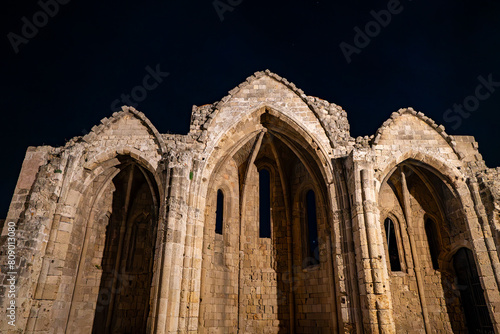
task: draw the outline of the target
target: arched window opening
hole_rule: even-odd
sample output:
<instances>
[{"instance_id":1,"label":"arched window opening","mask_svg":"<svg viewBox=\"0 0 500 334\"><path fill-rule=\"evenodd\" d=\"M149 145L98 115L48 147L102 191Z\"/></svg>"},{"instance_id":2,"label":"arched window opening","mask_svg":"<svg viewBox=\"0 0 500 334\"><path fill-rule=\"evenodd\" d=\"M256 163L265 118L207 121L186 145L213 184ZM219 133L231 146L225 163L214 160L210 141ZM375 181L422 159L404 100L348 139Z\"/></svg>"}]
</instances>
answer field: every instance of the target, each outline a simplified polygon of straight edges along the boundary
<instances>
[{"instance_id":1,"label":"arched window opening","mask_svg":"<svg viewBox=\"0 0 500 334\"><path fill-rule=\"evenodd\" d=\"M386 218L384 223L386 239L389 256L391 271L401 271L401 265L398 248L396 236L395 227L393 222L390 218Z\"/></svg>"},{"instance_id":2,"label":"arched window opening","mask_svg":"<svg viewBox=\"0 0 500 334\"><path fill-rule=\"evenodd\" d=\"M433 269L437 270L439 267L438 259L440 251L440 248L438 240L438 236L435 223L430 219L427 219L425 225L425 230L427 238L429 249L429 251L432 263Z\"/></svg>"},{"instance_id":3,"label":"arched window opening","mask_svg":"<svg viewBox=\"0 0 500 334\"><path fill-rule=\"evenodd\" d=\"M223 229L224 213L224 196L223 191L219 189L217 192L216 214L215 234L222 234Z\"/></svg>"},{"instance_id":4,"label":"arched window opening","mask_svg":"<svg viewBox=\"0 0 500 334\"><path fill-rule=\"evenodd\" d=\"M261 169L259 172L259 238L271 238L271 192L270 175L269 171L265 169Z\"/></svg>"},{"instance_id":5,"label":"arched window opening","mask_svg":"<svg viewBox=\"0 0 500 334\"><path fill-rule=\"evenodd\" d=\"M307 228L307 239L308 243L307 248L308 263L313 265L319 263L319 248L318 239L317 218L316 205L315 194L313 190L309 190L306 195L306 206Z\"/></svg>"},{"instance_id":6,"label":"arched window opening","mask_svg":"<svg viewBox=\"0 0 500 334\"><path fill-rule=\"evenodd\" d=\"M92 267L92 277L100 277L98 295L93 309L94 313L92 333L96 334L107 333L146 333L148 315L150 311L149 306L151 287L153 275L154 247L156 238L157 208L158 191L152 182L154 176L136 164L131 164L120 167L121 171L113 178L108 189L115 191L106 191L103 196L93 209L103 208L99 205L107 203L106 211L109 213L107 226L96 226L96 232L105 230L105 234L100 234L92 243L95 250L102 249L99 255L92 255L95 260L100 260L99 264ZM126 277L126 284L122 284L121 277ZM87 289L86 284L82 283L81 287ZM92 292L97 287L93 285ZM90 254L97 254L96 250Z\"/></svg>"},{"instance_id":7,"label":"arched window opening","mask_svg":"<svg viewBox=\"0 0 500 334\"><path fill-rule=\"evenodd\" d=\"M470 333L493 333L493 327L486 302L475 262L471 251L466 248L460 248L453 257L453 264L456 275L456 285L460 292L461 300L465 316L468 329Z\"/></svg>"}]
</instances>

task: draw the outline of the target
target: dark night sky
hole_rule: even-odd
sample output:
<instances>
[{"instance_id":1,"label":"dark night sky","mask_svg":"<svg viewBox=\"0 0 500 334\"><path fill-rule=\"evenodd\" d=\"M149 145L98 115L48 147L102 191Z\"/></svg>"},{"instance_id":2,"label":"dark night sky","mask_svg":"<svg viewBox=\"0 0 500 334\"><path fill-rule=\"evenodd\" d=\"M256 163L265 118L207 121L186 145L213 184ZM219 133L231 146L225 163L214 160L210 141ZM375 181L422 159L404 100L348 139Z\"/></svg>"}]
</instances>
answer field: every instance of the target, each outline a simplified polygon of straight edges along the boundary
<instances>
[{"instance_id":1,"label":"dark night sky","mask_svg":"<svg viewBox=\"0 0 500 334\"><path fill-rule=\"evenodd\" d=\"M375 20L370 12L386 9L390 1L285 1L217 0L221 3L236 3L232 11L226 11L221 22L212 1L180 1L106 2L73 0L60 6L58 13L41 24L38 33L21 44L17 55L8 37L10 32L22 36L23 16L31 23L41 8L38 1L4 0L0 24L2 36L0 108L3 118L0 144L2 151L0 194L0 217L5 217L27 146L44 145L61 146L68 139L83 134L113 112L110 106L113 101L142 83L148 65L171 74L138 105L160 132L188 133L191 106L215 102L255 71L269 69L293 82L307 94L317 96L340 105L347 111L352 136L371 135L398 108L412 106L445 126L448 133L474 135L488 167L500 166L499 146L500 142L500 87L479 103L464 122L454 129L443 118L443 114L456 103L473 100L481 76L500 83L500 0L440 1L401 0L399 13L391 15L391 22L371 38L369 43L348 63L339 46L342 41L354 45L355 26L363 30L368 22Z\"/></svg>"}]
</instances>

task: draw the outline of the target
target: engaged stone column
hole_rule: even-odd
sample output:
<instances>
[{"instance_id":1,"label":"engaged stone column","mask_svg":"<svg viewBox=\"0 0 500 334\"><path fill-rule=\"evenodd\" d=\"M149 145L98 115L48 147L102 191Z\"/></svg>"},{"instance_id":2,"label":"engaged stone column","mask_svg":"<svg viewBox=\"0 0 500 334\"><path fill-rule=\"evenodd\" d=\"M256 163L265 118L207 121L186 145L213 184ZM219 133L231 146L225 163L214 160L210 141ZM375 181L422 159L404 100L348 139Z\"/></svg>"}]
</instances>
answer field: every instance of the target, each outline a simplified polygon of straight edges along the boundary
<instances>
[{"instance_id":1,"label":"engaged stone column","mask_svg":"<svg viewBox=\"0 0 500 334\"><path fill-rule=\"evenodd\" d=\"M395 329L392 312L392 305L390 291L390 284L388 274L388 270L382 240L382 231L379 216L378 207L376 201L373 171L368 169L362 169L360 172L364 215L367 237L368 246L373 282L373 289L375 304L375 309L377 313L378 330L382 333L395 333Z\"/></svg>"},{"instance_id":2,"label":"engaged stone column","mask_svg":"<svg viewBox=\"0 0 500 334\"><path fill-rule=\"evenodd\" d=\"M157 312L158 316L155 327L155 333L177 333L179 322L179 316L181 297L181 286L183 275L184 252L186 237L187 204L186 203L189 192L189 174L191 163L187 154L183 153L180 154L170 153L169 157L168 174L166 182L171 185L166 189L167 195L167 211L166 224L158 233L164 233L162 248L162 255L160 278L160 288L158 308Z\"/></svg>"},{"instance_id":3,"label":"engaged stone column","mask_svg":"<svg viewBox=\"0 0 500 334\"><path fill-rule=\"evenodd\" d=\"M364 331L368 333L396 333L392 313L392 306L386 259L382 241L382 232L376 200L373 172L369 166L361 166L354 160L350 177L350 186L352 214L353 237L355 244L355 250L358 273Z\"/></svg>"}]
</instances>

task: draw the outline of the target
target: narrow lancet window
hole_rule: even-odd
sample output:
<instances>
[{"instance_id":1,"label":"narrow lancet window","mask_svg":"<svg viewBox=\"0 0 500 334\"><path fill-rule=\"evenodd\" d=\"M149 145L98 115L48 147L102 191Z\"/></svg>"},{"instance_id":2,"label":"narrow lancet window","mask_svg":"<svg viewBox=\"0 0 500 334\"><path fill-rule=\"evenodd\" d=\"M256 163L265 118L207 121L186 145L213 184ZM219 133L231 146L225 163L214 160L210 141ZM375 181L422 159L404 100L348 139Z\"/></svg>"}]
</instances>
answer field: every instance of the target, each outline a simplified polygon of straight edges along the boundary
<instances>
[{"instance_id":1,"label":"narrow lancet window","mask_svg":"<svg viewBox=\"0 0 500 334\"><path fill-rule=\"evenodd\" d=\"M223 229L224 211L224 196L223 191L219 189L217 192L216 214L216 218L215 233L220 234L222 234Z\"/></svg>"},{"instance_id":2,"label":"narrow lancet window","mask_svg":"<svg viewBox=\"0 0 500 334\"><path fill-rule=\"evenodd\" d=\"M440 249L437 237L438 237L436 227L434 223L431 219L427 219L425 225L425 230L427 238L432 265L435 270L439 269L438 256L439 258Z\"/></svg>"},{"instance_id":3,"label":"narrow lancet window","mask_svg":"<svg viewBox=\"0 0 500 334\"><path fill-rule=\"evenodd\" d=\"M270 175L269 171L265 169L261 169L259 172L259 238L271 238L271 196Z\"/></svg>"},{"instance_id":4,"label":"narrow lancet window","mask_svg":"<svg viewBox=\"0 0 500 334\"><path fill-rule=\"evenodd\" d=\"M309 190L306 195L306 210L307 222L308 242L307 249L309 260L309 264L319 264L319 252L318 235L317 222L316 205L315 194L313 190Z\"/></svg>"},{"instance_id":5,"label":"narrow lancet window","mask_svg":"<svg viewBox=\"0 0 500 334\"><path fill-rule=\"evenodd\" d=\"M472 251L466 248L460 248L453 257L453 265L456 275L456 279L455 284L460 292L468 333L494 333L493 326L488 310L489 306L485 299L484 291L481 285L481 281L474 258Z\"/></svg>"},{"instance_id":6,"label":"narrow lancet window","mask_svg":"<svg viewBox=\"0 0 500 334\"><path fill-rule=\"evenodd\" d=\"M386 218L384 223L386 239L389 257L390 263L391 271L401 271L401 266L398 248L394 223L390 218Z\"/></svg>"}]
</instances>

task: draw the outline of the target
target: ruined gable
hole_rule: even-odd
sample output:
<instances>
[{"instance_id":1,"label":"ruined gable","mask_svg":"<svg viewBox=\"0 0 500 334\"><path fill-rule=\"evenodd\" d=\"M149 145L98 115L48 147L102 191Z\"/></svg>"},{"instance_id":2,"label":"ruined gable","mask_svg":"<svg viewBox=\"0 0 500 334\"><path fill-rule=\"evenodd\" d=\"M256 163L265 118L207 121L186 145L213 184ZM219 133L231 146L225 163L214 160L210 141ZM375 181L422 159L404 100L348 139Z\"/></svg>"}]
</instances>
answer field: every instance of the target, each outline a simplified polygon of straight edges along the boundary
<instances>
[{"instance_id":1,"label":"ruined gable","mask_svg":"<svg viewBox=\"0 0 500 334\"><path fill-rule=\"evenodd\" d=\"M0 298L2 319L9 316L8 278L9 232L17 238L16 264L17 284L17 331L28 333L99 333L118 332L151 333L395 333L498 332L500 328L500 242L498 169L487 169L473 137L448 135L443 127L411 107L398 110L371 136L351 138L346 113L339 105L306 94L289 81L269 71L256 72L216 103L193 107L189 134L160 134L144 114L129 106L105 119L87 135L71 139L63 148L41 147L28 149L0 240ZM1 331L12 329L2 320Z\"/></svg>"}]
</instances>

